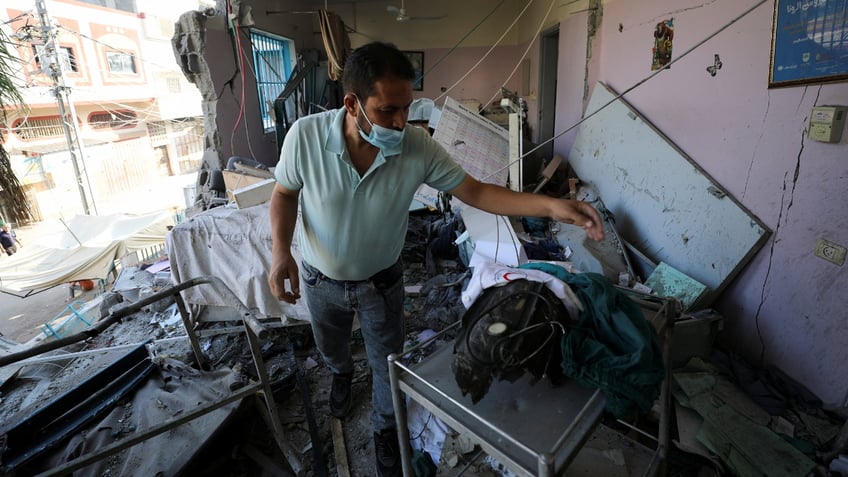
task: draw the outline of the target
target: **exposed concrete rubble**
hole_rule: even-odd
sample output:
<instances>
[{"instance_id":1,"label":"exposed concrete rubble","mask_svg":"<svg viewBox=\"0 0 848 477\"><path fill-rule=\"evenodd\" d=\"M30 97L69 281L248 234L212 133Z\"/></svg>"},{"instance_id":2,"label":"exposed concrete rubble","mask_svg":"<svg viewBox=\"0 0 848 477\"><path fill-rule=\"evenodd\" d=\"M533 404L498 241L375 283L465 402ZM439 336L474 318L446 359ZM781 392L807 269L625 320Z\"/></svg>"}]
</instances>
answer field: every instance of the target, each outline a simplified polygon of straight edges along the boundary
<instances>
[{"instance_id":1,"label":"exposed concrete rubble","mask_svg":"<svg viewBox=\"0 0 848 477\"><path fill-rule=\"evenodd\" d=\"M207 17L205 12L191 11L183 14L175 25L175 32L171 42L179 65L188 80L196 85L201 94L204 125L204 155L198 174L195 205L199 210L208 209L215 194L210 189L212 182L210 171L223 169L226 163L221 147L221 141L217 123L218 94L215 89L210 70L205 55L206 39L205 41Z\"/></svg>"}]
</instances>

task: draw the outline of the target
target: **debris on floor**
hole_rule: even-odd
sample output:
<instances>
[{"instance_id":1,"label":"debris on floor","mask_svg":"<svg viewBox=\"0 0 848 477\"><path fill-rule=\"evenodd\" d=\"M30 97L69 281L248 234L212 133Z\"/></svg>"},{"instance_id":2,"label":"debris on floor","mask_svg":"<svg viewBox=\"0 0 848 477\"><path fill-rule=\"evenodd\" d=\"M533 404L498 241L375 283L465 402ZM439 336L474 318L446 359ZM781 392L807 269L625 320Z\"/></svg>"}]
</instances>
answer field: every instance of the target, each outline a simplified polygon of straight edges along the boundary
<instances>
[{"instance_id":1,"label":"debris on floor","mask_svg":"<svg viewBox=\"0 0 848 477\"><path fill-rule=\"evenodd\" d=\"M91 333L75 343L0 368L0 475L51 472L96 449L125 446L107 458L85 464L73 475L205 475L228 476L259 475L373 475L373 447L370 399L370 373L361 336L354 332L352 347L355 361L352 411L348 418L336 421L327 414L331 375L315 348L308 322L259 317L267 336L254 351L238 313L228 307L188 305L175 300L156 300L102 330L93 331L96 324L126 306L140 303L173 285L160 279L166 263L160 259L151 273L148 262L125 266L110 290L84 305L93 324L68 331ZM848 426L837 412L823 410L820 401L774 372L762 376L726 358L721 367L706 364L721 317L694 313L686 319L693 320L674 357L678 363L699 356L675 374L679 410L668 461L672 475L724 475L754 471L795 469L800 476L812 469L842 473L848 466ZM411 213L407 244L404 249L406 294L406 349L422 343L461 318L465 310L460 297L471 276L458 246L432 246L434 239L445 242L445 235L461 235L462 226L447 225L443 216L427 211ZM86 422L40 449L22 449L14 423L26 423L57 399L82 390L82 384L134 349L141 349L148 358L149 373L124 393L115 395L84 414ZM511 476L511 471L423 408L411 402L408 407L411 442L419 467L434 475ZM566 475L642 476L657 442L607 415L570 464ZM261 399L238 399L135 445L127 444L155 425L174 423L262 378L255 368L255 351L262 360L282 431L278 442ZM450 330L429 346L419 347L404 357L409 363L423 362L435 348L452 343L458 330ZM28 344L0 341L0 360L21 350L67 337L66 333L55 336L41 335ZM727 441L715 441L715 429L735 425L732 456L721 452ZM196 350L183 323L181 307L192 317L197 341ZM659 425L649 414L640 421L640 427L651 429ZM737 454L744 449L752 464L740 468ZM733 419L716 421L716 412L733 409ZM744 429L756 428L757 441L743 440ZM618 270L605 264L600 270L618 276ZM113 383L113 378L101 377L102 389ZM750 377L746 386L733 374ZM726 404L717 409L710 404L719 400ZM754 390L754 398L739 397Z\"/></svg>"}]
</instances>

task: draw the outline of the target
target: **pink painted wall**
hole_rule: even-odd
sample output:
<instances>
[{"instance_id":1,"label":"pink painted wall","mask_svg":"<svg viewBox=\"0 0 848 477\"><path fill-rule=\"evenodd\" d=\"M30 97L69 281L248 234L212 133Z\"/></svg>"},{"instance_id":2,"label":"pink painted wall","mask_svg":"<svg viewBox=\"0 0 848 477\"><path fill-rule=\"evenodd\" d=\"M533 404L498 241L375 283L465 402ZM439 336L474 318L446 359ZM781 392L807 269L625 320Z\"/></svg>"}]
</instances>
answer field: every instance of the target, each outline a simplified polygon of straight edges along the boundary
<instances>
[{"instance_id":1,"label":"pink painted wall","mask_svg":"<svg viewBox=\"0 0 848 477\"><path fill-rule=\"evenodd\" d=\"M773 364L808 387L826 402L842 404L848 391L848 310L848 264L839 267L813 255L817 239L825 239L848 247L848 217L845 194L848 189L848 145L844 131L841 144L826 144L806 139L805 132L813 105L839 104L848 106L848 82L774 89L767 88L773 3L767 2L624 97L775 233L715 304L725 317L725 328L719 339L758 364ZM589 86L600 80L620 92L649 76L654 24L673 16L675 27L673 59L679 56L759 2L752 0L719 0L708 2L685 0L644 0L634 9L629 1L612 0L605 2L602 21L590 62ZM571 58L578 46L568 49L571 41L579 42L586 34L586 24L574 16L562 22L560 67L565 74L560 76L558 114L567 124L557 124L558 130L571 124L581 100L575 92L583 87L583 75L567 73L566 63L577 69L583 58ZM724 66L714 78L706 72L718 53ZM566 135L557 144L557 152L567 154L573 140Z\"/></svg>"},{"instance_id":2,"label":"pink painted wall","mask_svg":"<svg viewBox=\"0 0 848 477\"><path fill-rule=\"evenodd\" d=\"M424 68L426 75L423 82L423 91L415 93L415 97L425 97L435 99L442 95L441 88L453 88L445 94L457 100L475 99L485 106L496 95L495 101L501 100L500 88L505 82L508 89L516 91L519 86L520 70L508 79L512 71L526 48L526 44L520 47L513 45L496 47L465 79L459 81L488 51L489 47L479 47L457 48L441 62L438 61L450 50L445 48L424 49ZM436 102L442 106L443 98Z\"/></svg>"}]
</instances>

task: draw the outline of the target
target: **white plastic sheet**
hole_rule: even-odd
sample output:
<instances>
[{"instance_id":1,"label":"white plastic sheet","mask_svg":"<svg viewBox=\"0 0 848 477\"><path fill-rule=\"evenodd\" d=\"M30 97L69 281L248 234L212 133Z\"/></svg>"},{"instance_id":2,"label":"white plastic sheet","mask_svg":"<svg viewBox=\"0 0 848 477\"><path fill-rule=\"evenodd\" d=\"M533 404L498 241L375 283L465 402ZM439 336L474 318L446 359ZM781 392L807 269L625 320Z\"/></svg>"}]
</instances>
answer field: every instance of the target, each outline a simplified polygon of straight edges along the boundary
<instances>
[{"instance_id":1,"label":"white plastic sheet","mask_svg":"<svg viewBox=\"0 0 848 477\"><path fill-rule=\"evenodd\" d=\"M76 216L69 221L62 233L43 237L28 243L14 255L0 258L0 287L6 290L21 293L48 288L57 285L85 279L105 279L112 268L114 261L132 253L164 242L168 226L173 224L173 216L168 212L141 215L116 214L101 216Z\"/></svg>"},{"instance_id":2,"label":"white plastic sheet","mask_svg":"<svg viewBox=\"0 0 848 477\"><path fill-rule=\"evenodd\" d=\"M271 261L271 247L272 243L268 202L244 209L225 207L213 208L178 225L168 234L167 245L171 268L171 278L174 283L180 283L198 277L212 275L219 277L246 306L267 317L285 317L307 321L309 317L303 298L294 306L277 300L271 293L267 282ZM185 302L203 305L229 306L221 294L209 286L196 286L183 291ZM299 264L300 257L293 243L293 253Z\"/></svg>"}]
</instances>

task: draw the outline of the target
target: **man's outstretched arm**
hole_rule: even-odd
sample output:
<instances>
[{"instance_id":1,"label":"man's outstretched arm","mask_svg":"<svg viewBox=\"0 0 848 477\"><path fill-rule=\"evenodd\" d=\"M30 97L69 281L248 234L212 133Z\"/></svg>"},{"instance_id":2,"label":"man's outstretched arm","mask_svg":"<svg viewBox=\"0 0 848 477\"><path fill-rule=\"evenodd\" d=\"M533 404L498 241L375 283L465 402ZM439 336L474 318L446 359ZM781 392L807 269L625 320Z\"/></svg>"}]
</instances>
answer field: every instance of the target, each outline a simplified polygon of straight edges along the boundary
<instances>
[{"instance_id":1,"label":"man's outstretched arm","mask_svg":"<svg viewBox=\"0 0 848 477\"><path fill-rule=\"evenodd\" d=\"M518 192L500 186L479 182L468 174L461 184L449 192L465 203L477 208L497 215L514 216L548 217L556 221L572 224L583 228L591 239L598 241L604 239L603 222L596 209L586 202L568 199L552 198L544 195Z\"/></svg>"}]
</instances>

